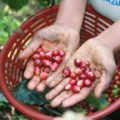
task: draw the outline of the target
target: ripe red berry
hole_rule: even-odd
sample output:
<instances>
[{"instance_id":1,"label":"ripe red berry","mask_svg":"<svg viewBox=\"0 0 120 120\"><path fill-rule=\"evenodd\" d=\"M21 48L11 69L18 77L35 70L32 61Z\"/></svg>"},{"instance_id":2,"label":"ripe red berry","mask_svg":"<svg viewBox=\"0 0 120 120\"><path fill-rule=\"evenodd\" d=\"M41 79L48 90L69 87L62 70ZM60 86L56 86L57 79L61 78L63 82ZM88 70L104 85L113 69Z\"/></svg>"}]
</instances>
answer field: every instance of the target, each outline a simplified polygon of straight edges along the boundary
<instances>
[{"instance_id":1,"label":"ripe red berry","mask_svg":"<svg viewBox=\"0 0 120 120\"><path fill-rule=\"evenodd\" d=\"M90 62L88 61L84 61L84 62L88 68L90 66Z\"/></svg>"},{"instance_id":2,"label":"ripe red berry","mask_svg":"<svg viewBox=\"0 0 120 120\"><path fill-rule=\"evenodd\" d=\"M42 59L42 63L45 67L49 67L50 65L50 61L46 59L44 59L43 61Z\"/></svg>"},{"instance_id":3,"label":"ripe red berry","mask_svg":"<svg viewBox=\"0 0 120 120\"><path fill-rule=\"evenodd\" d=\"M77 82L77 80L75 79L71 79L68 83L72 85L75 85Z\"/></svg>"},{"instance_id":4,"label":"ripe red berry","mask_svg":"<svg viewBox=\"0 0 120 120\"><path fill-rule=\"evenodd\" d=\"M90 79L86 79L84 80L84 84L86 87L90 87L92 84L91 80Z\"/></svg>"},{"instance_id":5,"label":"ripe red berry","mask_svg":"<svg viewBox=\"0 0 120 120\"><path fill-rule=\"evenodd\" d=\"M46 52L45 54L45 58L49 60L52 60L52 52L50 51L51 52Z\"/></svg>"},{"instance_id":6,"label":"ripe red berry","mask_svg":"<svg viewBox=\"0 0 120 120\"><path fill-rule=\"evenodd\" d=\"M86 80L85 79L87 78L86 74L82 74L80 75L80 79Z\"/></svg>"},{"instance_id":7,"label":"ripe red berry","mask_svg":"<svg viewBox=\"0 0 120 120\"><path fill-rule=\"evenodd\" d=\"M38 59L39 59L39 54L35 53L36 54L33 54L32 58L33 60Z\"/></svg>"},{"instance_id":8,"label":"ripe red berry","mask_svg":"<svg viewBox=\"0 0 120 120\"><path fill-rule=\"evenodd\" d=\"M86 70L87 66L86 63L82 62L80 66L81 68L85 68Z\"/></svg>"},{"instance_id":9,"label":"ripe red berry","mask_svg":"<svg viewBox=\"0 0 120 120\"><path fill-rule=\"evenodd\" d=\"M43 49L42 47L41 47L39 47L37 51L38 53L44 50Z\"/></svg>"},{"instance_id":10,"label":"ripe red berry","mask_svg":"<svg viewBox=\"0 0 120 120\"><path fill-rule=\"evenodd\" d=\"M39 51L39 57L40 59L44 59L45 58L45 54L42 50L40 53Z\"/></svg>"},{"instance_id":11,"label":"ripe red berry","mask_svg":"<svg viewBox=\"0 0 120 120\"><path fill-rule=\"evenodd\" d=\"M63 77L69 77L71 73L71 70L67 67L68 68L64 68L62 72Z\"/></svg>"},{"instance_id":12,"label":"ripe red berry","mask_svg":"<svg viewBox=\"0 0 120 120\"><path fill-rule=\"evenodd\" d=\"M41 59L35 59L34 62L35 66L40 66L38 67L42 66L42 64L40 60Z\"/></svg>"},{"instance_id":13,"label":"ripe red berry","mask_svg":"<svg viewBox=\"0 0 120 120\"><path fill-rule=\"evenodd\" d=\"M120 87L120 80L115 80L115 84L119 85Z\"/></svg>"},{"instance_id":14,"label":"ripe red berry","mask_svg":"<svg viewBox=\"0 0 120 120\"><path fill-rule=\"evenodd\" d=\"M57 62L54 62L51 66L51 70L54 71L56 71L57 70L59 66Z\"/></svg>"},{"instance_id":15,"label":"ripe red berry","mask_svg":"<svg viewBox=\"0 0 120 120\"><path fill-rule=\"evenodd\" d=\"M82 65L82 60L80 59L75 59L74 64L78 67L80 67L81 63Z\"/></svg>"},{"instance_id":16,"label":"ripe red berry","mask_svg":"<svg viewBox=\"0 0 120 120\"><path fill-rule=\"evenodd\" d=\"M81 88L85 87L84 86L84 80L80 80L77 82L77 86L79 86Z\"/></svg>"},{"instance_id":17,"label":"ripe red berry","mask_svg":"<svg viewBox=\"0 0 120 120\"><path fill-rule=\"evenodd\" d=\"M44 67L43 70L43 72L50 73L50 68L48 67Z\"/></svg>"},{"instance_id":18,"label":"ripe red berry","mask_svg":"<svg viewBox=\"0 0 120 120\"><path fill-rule=\"evenodd\" d=\"M48 73L45 72L41 72L40 75L40 79L43 80L47 80L48 76Z\"/></svg>"},{"instance_id":19,"label":"ripe red berry","mask_svg":"<svg viewBox=\"0 0 120 120\"><path fill-rule=\"evenodd\" d=\"M62 58L59 56L55 56L54 59L59 65L62 61Z\"/></svg>"},{"instance_id":20,"label":"ripe red berry","mask_svg":"<svg viewBox=\"0 0 120 120\"><path fill-rule=\"evenodd\" d=\"M59 54L62 58L63 57L65 56L65 52L63 50L59 49L58 52L58 56Z\"/></svg>"},{"instance_id":21,"label":"ripe red berry","mask_svg":"<svg viewBox=\"0 0 120 120\"><path fill-rule=\"evenodd\" d=\"M117 80L119 80L120 79L120 75L116 74L114 79Z\"/></svg>"},{"instance_id":22,"label":"ripe red berry","mask_svg":"<svg viewBox=\"0 0 120 120\"><path fill-rule=\"evenodd\" d=\"M94 81L96 78L94 73L92 72L86 72L87 78L91 80L92 81Z\"/></svg>"},{"instance_id":23,"label":"ripe red berry","mask_svg":"<svg viewBox=\"0 0 120 120\"><path fill-rule=\"evenodd\" d=\"M88 71L89 73L91 70L88 66L85 71L85 75Z\"/></svg>"},{"instance_id":24,"label":"ripe red berry","mask_svg":"<svg viewBox=\"0 0 120 120\"><path fill-rule=\"evenodd\" d=\"M80 92L81 88L80 90L79 86L75 85L72 86L72 90L75 94L76 93Z\"/></svg>"},{"instance_id":25,"label":"ripe red berry","mask_svg":"<svg viewBox=\"0 0 120 120\"><path fill-rule=\"evenodd\" d=\"M65 89L66 91L71 90L72 86L71 84L66 84Z\"/></svg>"},{"instance_id":26,"label":"ripe red berry","mask_svg":"<svg viewBox=\"0 0 120 120\"><path fill-rule=\"evenodd\" d=\"M83 73L81 69L80 68L76 68L75 71L76 74L78 75L82 75Z\"/></svg>"},{"instance_id":27,"label":"ripe red berry","mask_svg":"<svg viewBox=\"0 0 120 120\"><path fill-rule=\"evenodd\" d=\"M58 54L58 50L57 49L53 49L52 51L52 55L55 56L59 55Z\"/></svg>"},{"instance_id":28,"label":"ripe red berry","mask_svg":"<svg viewBox=\"0 0 120 120\"><path fill-rule=\"evenodd\" d=\"M37 66L35 66L34 69L34 73L37 75L41 74L40 73L40 68Z\"/></svg>"},{"instance_id":29,"label":"ripe red berry","mask_svg":"<svg viewBox=\"0 0 120 120\"><path fill-rule=\"evenodd\" d=\"M71 72L70 75L70 77L74 79L75 78L78 76L74 73L76 72Z\"/></svg>"}]
</instances>

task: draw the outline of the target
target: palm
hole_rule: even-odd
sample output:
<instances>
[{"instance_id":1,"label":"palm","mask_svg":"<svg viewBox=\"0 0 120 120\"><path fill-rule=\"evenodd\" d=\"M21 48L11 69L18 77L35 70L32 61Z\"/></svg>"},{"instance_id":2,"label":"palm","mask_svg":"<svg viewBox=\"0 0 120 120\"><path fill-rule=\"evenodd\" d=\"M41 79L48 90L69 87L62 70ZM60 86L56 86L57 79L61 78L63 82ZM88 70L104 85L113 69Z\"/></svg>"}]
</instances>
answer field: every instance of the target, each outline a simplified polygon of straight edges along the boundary
<instances>
[{"instance_id":1,"label":"palm","mask_svg":"<svg viewBox=\"0 0 120 120\"><path fill-rule=\"evenodd\" d=\"M68 107L77 103L85 99L89 94L91 90L95 87L95 88L94 92L96 97L99 97L101 93L109 84L111 80L115 70L115 64L113 55L111 51L104 46L99 44L99 47L97 44L98 44L96 41L90 40L82 45L73 56L70 60L67 65L68 66L73 70L75 69L74 62L75 58L80 58L80 59L89 61L92 64L90 65L92 72L93 70L96 75L96 79L97 78L94 83L90 88L85 88L81 89L80 93L75 94L74 95L72 91L64 91L64 87L69 80L70 79L65 79L54 89L48 93L46 97L49 99L50 99L54 98L51 103L52 106L55 107L61 104L65 107ZM109 57L109 62L108 60ZM55 91L56 89L56 93Z\"/></svg>"},{"instance_id":2,"label":"palm","mask_svg":"<svg viewBox=\"0 0 120 120\"><path fill-rule=\"evenodd\" d=\"M46 88L46 84L51 87L51 86L55 86L53 85L58 84L58 81L53 81L53 78L57 76L60 71L61 73L61 69L62 70L66 63L66 62L75 51L77 49L79 40L79 35L76 31L72 30L66 30L59 26L52 25L39 31L33 36L33 39L31 43L23 52L20 57L25 59L26 58L30 57L39 47L41 45L45 51L51 50L57 48L63 49L66 53L66 55L63 62L60 66L58 70L50 75L52 77L48 78L47 82L43 81L40 80L39 76L35 75L34 74L34 64L32 60L29 61L26 68L24 75L26 78L31 79L28 85L28 88L32 90L33 89L37 89L37 91L41 92ZM76 42L76 43L72 40L74 39Z\"/></svg>"}]
</instances>

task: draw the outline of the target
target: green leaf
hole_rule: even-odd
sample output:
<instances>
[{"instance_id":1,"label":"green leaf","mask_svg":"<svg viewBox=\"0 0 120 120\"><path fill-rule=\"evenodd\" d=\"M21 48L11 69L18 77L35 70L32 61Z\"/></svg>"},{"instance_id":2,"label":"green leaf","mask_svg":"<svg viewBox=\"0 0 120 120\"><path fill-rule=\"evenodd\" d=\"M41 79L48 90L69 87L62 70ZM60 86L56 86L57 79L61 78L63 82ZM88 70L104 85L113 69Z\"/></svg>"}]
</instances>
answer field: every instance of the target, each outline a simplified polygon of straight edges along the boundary
<instances>
[{"instance_id":1,"label":"green leaf","mask_svg":"<svg viewBox=\"0 0 120 120\"><path fill-rule=\"evenodd\" d=\"M12 120L31 120L29 119L24 116L20 115L21 116L15 115L17 116L12 116Z\"/></svg>"},{"instance_id":2,"label":"green leaf","mask_svg":"<svg viewBox=\"0 0 120 120\"><path fill-rule=\"evenodd\" d=\"M8 4L10 8L14 10L18 10L22 8L22 7L28 3L28 0L1 0L5 3Z\"/></svg>"},{"instance_id":3,"label":"green leaf","mask_svg":"<svg viewBox=\"0 0 120 120\"><path fill-rule=\"evenodd\" d=\"M95 109L99 110L102 109L108 105L108 103L106 97L103 95L102 94L100 98L95 98L95 95L94 97L93 92L90 96L89 95L85 101L89 104L92 105Z\"/></svg>"},{"instance_id":4,"label":"green leaf","mask_svg":"<svg viewBox=\"0 0 120 120\"><path fill-rule=\"evenodd\" d=\"M46 114L49 115L56 116L60 116L64 113L66 109L59 107L55 108L51 108L49 104L45 104L47 105L42 106L42 110L41 111Z\"/></svg>"},{"instance_id":5,"label":"green leaf","mask_svg":"<svg viewBox=\"0 0 120 120\"><path fill-rule=\"evenodd\" d=\"M72 107L70 108L75 112L85 114L86 114L87 110L86 112L86 109L80 108L80 106L81 105L77 104Z\"/></svg>"},{"instance_id":6,"label":"green leaf","mask_svg":"<svg viewBox=\"0 0 120 120\"><path fill-rule=\"evenodd\" d=\"M37 91L33 90L31 91L27 89L27 85L28 81L26 80L24 80L18 85L17 86L14 90L13 92L15 96L17 99L18 100L24 103L32 105L43 105L49 102L47 100L46 102L45 95L48 91L49 90L46 90L42 93L38 93Z\"/></svg>"},{"instance_id":7,"label":"green leaf","mask_svg":"<svg viewBox=\"0 0 120 120\"><path fill-rule=\"evenodd\" d=\"M56 4L60 3L60 0L55 0L55 3L58 3Z\"/></svg>"},{"instance_id":8,"label":"green leaf","mask_svg":"<svg viewBox=\"0 0 120 120\"><path fill-rule=\"evenodd\" d=\"M7 103L8 103L8 102L4 96L1 90L0 92L0 103L4 103L2 102Z\"/></svg>"},{"instance_id":9,"label":"green leaf","mask_svg":"<svg viewBox=\"0 0 120 120\"><path fill-rule=\"evenodd\" d=\"M38 0L40 7L43 8L48 7L50 4L50 0Z\"/></svg>"}]
</instances>

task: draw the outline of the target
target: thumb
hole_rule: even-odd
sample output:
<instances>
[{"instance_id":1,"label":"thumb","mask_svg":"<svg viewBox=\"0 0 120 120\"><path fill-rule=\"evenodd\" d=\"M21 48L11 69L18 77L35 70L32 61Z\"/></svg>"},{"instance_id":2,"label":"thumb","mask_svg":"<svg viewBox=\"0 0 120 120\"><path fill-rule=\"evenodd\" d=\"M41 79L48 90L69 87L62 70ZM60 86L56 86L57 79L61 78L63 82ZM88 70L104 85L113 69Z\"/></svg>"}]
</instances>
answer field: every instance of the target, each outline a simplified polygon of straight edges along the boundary
<instances>
[{"instance_id":1,"label":"thumb","mask_svg":"<svg viewBox=\"0 0 120 120\"><path fill-rule=\"evenodd\" d=\"M95 89L94 93L97 98L101 96L102 92L108 87L110 82L111 82L112 78L112 74L107 73L104 71L101 77L99 82L95 88Z\"/></svg>"},{"instance_id":2,"label":"thumb","mask_svg":"<svg viewBox=\"0 0 120 120\"><path fill-rule=\"evenodd\" d=\"M32 41L22 52L19 56L20 59L25 59L30 57L39 47L41 43L40 37L37 35L35 35L32 39Z\"/></svg>"}]
</instances>

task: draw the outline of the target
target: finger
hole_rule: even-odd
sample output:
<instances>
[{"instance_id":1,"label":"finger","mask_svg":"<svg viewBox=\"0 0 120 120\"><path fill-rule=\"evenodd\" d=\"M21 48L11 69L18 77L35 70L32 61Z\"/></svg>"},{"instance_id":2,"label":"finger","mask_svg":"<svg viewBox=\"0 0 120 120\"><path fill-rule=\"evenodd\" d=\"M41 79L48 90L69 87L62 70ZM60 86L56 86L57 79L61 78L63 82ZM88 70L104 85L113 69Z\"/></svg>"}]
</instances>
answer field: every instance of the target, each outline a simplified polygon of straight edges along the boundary
<instances>
[{"instance_id":1,"label":"finger","mask_svg":"<svg viewBox=\"0 0 120 120\"><path fill-rule=\"evenodd\" d=\"M43 92L45 89L46 88L45 81L41 81L43 82L40 82L38 86L37 85L36 89L38 92Z\"/></svg>"},{"instance_id":2,"label":"finger","mask_svg":"<svg viewBox=\"0 0 120 120\"><path fill-rule=\"evenodd\" d=\"M64 80L58 85L54 88L46 95L46 99L49 100L53 99L55 97L61 92L63 91L64 87L67 83L69 80L69 78L68 78Z\"/></svg>"},{"instance_id":3,"label":"finger","mask_svg":"<svg viewBox=\"0 0 120 120\"><path fill-rule=\"evenodd\" d=\"M32 79L28 84L28 88L31 90L34 90L38 84L39 84L40 80L39 76L35 75Z\"/></svg>"},{"instance_id":4,"label":"finger","mask_svg":"<svg viewBox=\"0 0 120 120\"><path fill-rule=\"evenodd\" d=\"M100 96L104 90L108 87L110 82L111 82L112 78L112 76L104 71L101 77L99 82L95 88L95 89L94 93L97 98L100 97Z\"/></svg>"},{"instance_id":5,"label":"finger","mask_svg":"<svg viewBox=\"0 0 120 120\"><path fill-rule=\"evenodd\" d=\"M62 73L61 72L65 66L65 64L63 64L63 65L59 67L59 68L56 72L52 73L52 74L48 79L46 82L46 85L51 88L52 88L57 85L57 84L61 82L62 78Z\"/></svg>"},{"instance_id":6,"label":"finger","mask_svg":"<svg viewBox=\"0 0 120 120\"><path fill-rule=\"evenodd\" d=\"M32 77L34 73L34 63L31 59L30 61L28 61L24 74L24 77L28 79L32 78Z\"/></svg>"},{"instance_id":7,"label":"finger","mask_svg":"<svg viewBox=\"0 0 120 120\"><path fill-rule=\"evenodd\" d=\"M51 107L55 107L59 106L62 102L64 100L72 95L74 93L71 91L63 91L63 92L51 101Z\"/></svg>"},{"instance_id":8,"label":"finger","mask_svg":"<svg viewBox=\"0 0 120 120\"><path fill-rule=\"evenodd\" d=\"M28 48L25 48L21 54L19 56L20 59L25 59L30 57L39 47L41 43L40 37L37 35L36 35L32 38L32 42L26 47Z\"/></svg>"},{"instance_id":9,"label":"finger","mask_svg":"<svg viewBox=\"0 0 120 120\"><path fill-rule=\"evenodd\" d=\"M89 95L91 88L83 88L80 92L80 93L73 94L73 95L62 102L62 106L64 107L68 107L72 106L77 103L83 100Z\"/></svg>"}]
</instances>

